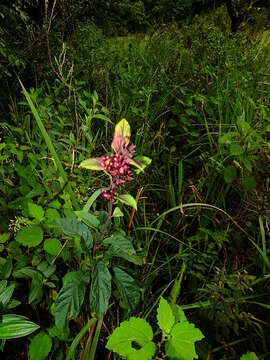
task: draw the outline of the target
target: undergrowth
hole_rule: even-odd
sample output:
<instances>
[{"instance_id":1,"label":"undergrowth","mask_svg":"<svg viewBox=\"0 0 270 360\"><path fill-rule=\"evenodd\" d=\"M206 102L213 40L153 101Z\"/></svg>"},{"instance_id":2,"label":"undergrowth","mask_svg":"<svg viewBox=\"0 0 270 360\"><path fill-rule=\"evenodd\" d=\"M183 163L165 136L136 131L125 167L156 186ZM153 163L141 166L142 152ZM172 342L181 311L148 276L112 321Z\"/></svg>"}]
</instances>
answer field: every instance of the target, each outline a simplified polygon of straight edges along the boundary
<instances>
[{"instance_id":1,"label":"undergrowth","mask_svg":"<svg viewBox=\"0 0 270 360\"><path fill-rule=\"evenodd\" d=\"M102 155L110 150L110 138L115 124L122 118L127 118L133 130L137 153L149 156L153 161L146 171L127 186L127 191L137 198L138 208L135 213L120 204L119 209L123 216L113 218L113 229L121 229L132 236L133 245L143 260L141 266L131 265L128 272L137 282L140 289L140 300L134 309L129 308L121 296L121 290L116 286L105 317L97 350L98 359L105 358L106 337L123 321L135 314L155 325L155 310L161 295L180 306L206 337L195 347L201 359L237 359L246 351L253 351L262 359L269 359L269 273L270 265L268 240L269 236L269 147L270 115L269 104L270 80L269 30L251 35L249 27L235 35L230 34L228 19L222 6L214 14L197 16L191 24L178 28L174 25L162 27L158 30L120 37L107 37L92 23L81 24L59 52L55 66L61 75L55 81L51 75L36 87L30 90L29 95L53 144L67 175L65 179L42 137L27 101L18 94L10 98L9 111L1 120L0 171L1 279L15 285L15 297L22 302L17 311L37 322L53 341L50 348L52 359L62 359L73 339L90 318L89 305L61 334L54 324L54 303L62 285L62 277L69 272L85 270L88 265L81 253L76 237L53 231L55 218L74 217L75 206L67 186L74 192L78 207L82 207L97 189L104 187L104 176L77 167L86 158ZM30 224L42 229L42 240L35 247L23 247L16 235ZM6 342L4 358L19 356L13 341ZM93 211L106 210L107 202L99 198L93 203ZM88 342L83 338L75 353L78 359ZM34 206L41 208L40 214L30 210ZM49 239L53 240L54 246L47 248ZM28 341L20 342L26 350Z\"/></svg>"}]
</instances>

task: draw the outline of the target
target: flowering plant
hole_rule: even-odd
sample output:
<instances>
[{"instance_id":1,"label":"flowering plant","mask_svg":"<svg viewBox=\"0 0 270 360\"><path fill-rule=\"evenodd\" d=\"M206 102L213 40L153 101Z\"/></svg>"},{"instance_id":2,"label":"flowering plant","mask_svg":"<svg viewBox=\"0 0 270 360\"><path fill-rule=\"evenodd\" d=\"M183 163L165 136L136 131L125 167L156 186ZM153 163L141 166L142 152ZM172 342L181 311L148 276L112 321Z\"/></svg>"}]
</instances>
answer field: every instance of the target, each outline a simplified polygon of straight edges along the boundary
<instances>
[{"instance_id":1,"label":"flowering plant","mask_svg":"<svg viewBox=\"0 0 270 360\"><path fill-rule=\"evenodd\" d=\"M110 154L95 158L91 158L83 161L80 165L80 167L92 170L102 170L110 176L110 186L102 191L102 198L115 204L119 200L127 204L136 208L136 200L129 194L122 194L120 193L125 183L130 181L133 179L134 171L132 167L133 165L137 168L134 172L138 173L144 170L145 167L151 163L151 159L144 156L136 156L135 144L130 143L130 138L131 132L129 123L124 118L116 125L113 140L111 145L112 151Z\"/></svg>"}]
</instances>

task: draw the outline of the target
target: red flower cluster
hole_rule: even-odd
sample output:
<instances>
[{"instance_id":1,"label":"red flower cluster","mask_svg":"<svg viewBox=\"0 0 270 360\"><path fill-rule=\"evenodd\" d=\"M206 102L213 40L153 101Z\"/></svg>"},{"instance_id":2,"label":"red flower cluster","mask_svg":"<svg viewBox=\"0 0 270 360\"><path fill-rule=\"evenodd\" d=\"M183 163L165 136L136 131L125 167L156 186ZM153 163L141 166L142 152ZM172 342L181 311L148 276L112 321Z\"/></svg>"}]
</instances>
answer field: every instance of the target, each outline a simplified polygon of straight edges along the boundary
<instances>
[{"instance_id":1,"label":"red flower cluster","mask_svg":"<svg viewBox=\"0 0 270 360\"><path fill-rule=\"evenodd\" d=\"M115 196L117 189L123 186L126 181L131 181L133 172L130 163L131 158L135 155L135 146L131 145L125 148L121 147L116 153L112 153L109 155L101 157L100 165L112 176L110 187L110 189L102 192L102 197L106 200L111 200Z\"/></svg>"}]
</instances>

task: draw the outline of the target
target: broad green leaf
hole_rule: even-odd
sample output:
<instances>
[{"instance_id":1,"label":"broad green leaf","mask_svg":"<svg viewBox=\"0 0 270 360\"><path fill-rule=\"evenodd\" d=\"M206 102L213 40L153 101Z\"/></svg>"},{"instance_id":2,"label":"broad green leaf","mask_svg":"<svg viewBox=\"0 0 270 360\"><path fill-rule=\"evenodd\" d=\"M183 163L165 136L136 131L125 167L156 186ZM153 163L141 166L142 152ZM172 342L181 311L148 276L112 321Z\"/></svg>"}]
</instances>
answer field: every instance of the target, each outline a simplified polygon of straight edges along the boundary
<instances>
[{"instance_id":1,"label":"broad green leaf","mask_svg":"<svg viewBox=\"0 0 270 360\"><path fill-rule=\"evenodd\" d=\"M16 241L25 246L31 247L35 247L41 243L43 239L43 231L40 225L31 225L29 226L24 228L18 231L16 238Z\"/></svg>"},{"instance_id":2,"label":"broad green leaf","mask_svg":"<svg viewBox=\"0 0 270 360\"><path fill-rule=\"evenodd\" d=\"M83 281L73 279L64 284L57 296L55 302L54 312L56 325L59 329L63 329L67 326L68 320L74 319L79 315L80 309L84 299L87 284Z\"/></svg>"},{"instance_id":3,"label":"broad green leaf","mask_svg":"<svg viewBox=\"0 0 270 360\"><path fill-rule=\"evenodd\" d=\"M84 168L90 170L104 170L104 168L100 165L101 159L102 158L90 158L86 160L85 160L80 163L79 167Z\"/></svg>"},{"instance_id":4,"label":"broad green leaf","mask_svg":"<svg viewBox=\"0 0 270 360\"><path fill-rule=\"evenodd\" d=\"M231 166L227 166L224 170L224 179L226 182L226 183L230 184L234 181L237 176L237 169L236 171L235 167Z\"/></svg>"},{"instance_id":5,"label":"broad green leaf","mask_svg":"<svg viewBox=\"0 0 270 360\"><path fill-rule=\"evenodd\" d=\"M40 221L43 219L44 215L44 211L41 206L37 205L33 203L29 203L28 206L28 208L30 216Z\"/></svg>"},{"instance_id":6,"label":"broad green leaf","mask_svg":"<svg viewBox=\"0 0 270 360\"><path fill-rule=\"evenodd\" d=\"M122 119L115 127L114 135L113 140L111 146L115 151L118 151L122 145L127 146L129 143L130 138L131 134L130 126L126 119Z\"/></svg>"},{"instance_id":7,"label":"broad green leaf","mask_svg":"<svg viewBox=\"0 0 270 360\"><path fill-rule=\"evenodd\" d=\"M136 209L137 211L137 205L136 201L132 195L128 194L122 194L117 197L117 199L123 203Z\"/></svg>"},{"instance_id":8,"label":"broad green leaf","mask_svg":"<svg viewBox=\"0 0 270 360\"><path fill-rule=\"evenodd\" d=\"M159 306L157 312L157 318L158 324L164 334L169 334L175 322L175 318L172 310L169 303L162 297L160 299Z\"/></svg>"},{"instance_id":9,"label":"broad green leaf","mask_svg":"<svg viewBox=\"0 0 270 360\"><path fill-rule=\"evenodd\" d=\"M5 308L8 304L11 298L15 288L15 284L12 284L8 286L3 288L4 289L0 290L0 304ZM7 285L4 282L5 286ZM2 281L0 284L3 283Z\"/></svg>"},{"instance_id":10,"label":"broad green leaf","mask_svg":"<svg viewBox=\"0 0 270 360\"><path fill-rule=\"evenodd\" d=\"M239 136L239 133L237 132L230 132L223 134L219 139L219 143L222 144L230 144L234 141L235 137Z\"/></svg>"},{"instance_id":11,"label":"broad green leaf","mask_svg":"<svg viewBox=\"0 0 270 360\"><path fill-rule=\"evenodd\" d=\"M47 209L45 215L47 219L48 224L49 223L53 223L56 219L61 217L59 213L56 209L52 208L48 208L50 209Z\"/></svg>"},{"instance_id":12,"label":"broad green leaf","mask_svg":"<svg viewBox=\"0 0 270 360\"><path fill-rule=\"evenodd\" d=\"M37 271L34 269L30 267L25 267L21 268L16 268L13 272L13 276L16 278L31 278L35 275Z\"/></svg>"},{"instance_id":13,"label":"broad green leaf","mask_svg":"<svg viewBox=\"0 0 270 360\"><path fill-rule=\"evenodd\" d=\"M240 360L259 360L259 359L255 353L253 352L247 352L247 353L241 356Z\"/></svg>"},{"instance_id":14,"label":"broad green leaf","mask_svg":"<svg viewBox=\"0 0 270 360\"><path fill-rule=\"evenodd\" d=\"M88 251L92 251L91 250L93 246L93 238L91 233L88 227L84 224L78 220L70 217L65 217L67 218L56 219L55 223L59 226L66 235L74 237L74 236L78 236L84 240L84 243Z\"/></svg>"},{"instance_id":15,"label":"broad green leaf","mask_svg":"<svg viewBox=\"0 0 270 360\"><path fill-rule=\"evenodd\" d=\"M140 293L139 288L134 279L128 274L124 271L118 267L114 266L116 267L113 267L114 275L114 279L119 289L120 293L127 308L131 310L135 308L138 303L140 299Z\"/></svg>"},{"instance_id":16,"label":"broad green leaf","mask_svg":"<svg viewBox=\"0 0 270 360\"><path fill-rule=\"evenodd\" d=\"M100 222L97 217L90 213L86 211L82 210L83 211L75 211L75 213L79 219L83 221L88 227L92 227L96 229L99 228Z\"/></svg>"},{"instance_id":17,"label":"broad green leaf","mask_svg":"<svg viewBox=\"0 0 270 360\"><path fill-rule=\"evenodd\" d=\"M237 156L242 155L244 153L244 149L240 144L232 143L230 146L230 155Z\"/></svg>"},{"instance_id":18,"label":"broad green leaf","mask_svg":"<svg viewBox=\"0 0 270 360\"><path fill-rule=\"evenodd\" d=\"M55 256L56 255L61 251L62 245L60 241L56 238L50 238L45 240L43 246L45 251L50 254Z\"/></svg>"},{"instance_id":19,"label":"broad green leaf","mask_svg":"<svg viewBox=\"0 0 270 360\"><path fill-rule=\"evenodd\" d=\"M11 235L11 233L4 233L0 235L0 243L4 243L9 240L9 239Z\"/></svg>"},{"instance_id":20,"label":"broad green leaf","mask_svg":"<svg viewBox=\"0 0 270 360\"><path fill-rule=\"evenodd\" d=\"M12 257L9 256L6 260L3 266L2 267L0 277L1 275L1 279L8 279L11 274L13 268L12 263Z\"/></svg>"},{"instance_id":21,"label":"broad green leaf","mask_svg":"<svg viewBox=\"0 0 270 360\"><path fill-rule=\"evenodd\" d=\"M250 131L250 126L241 116L237 122L237 125L239 130L244 136L248 135L248 134Z\"/></svg>"},{"instance_id":22,"label":"broad green leaf","mask_svg":"<svg viewBox=\"0 0 270 360\"><path fill-rule=\"evenodd\" d=\"M29 350L30 360L45 360L49 354L51 350L52 346L52 340L50 336L44 332L40 332L40 333L33 337L30 343Z\"/></svg>"},{"instance_id":23,"label":"broad green leaf","mask_svg":"<svg viewBox=\"0 0 270 360\"><path fill-rule=\"evenodd\" d=\"M121 234L114 234L114 235L104 240L103 243L106 246L110 246L107 252L107 255L110 256L120 257L134 263L139 265L142 264L142 259L136 255L136 252L130 240L126 237Z\"/></svg>"},{"instance_id":24,"label":"broad green leaf","mask_svg":"<svg viewBox=\"0 0 270 360\"><path fill-rule=\"evenodd\" d=\"M173 314L175 318L175 322L179 322L188 321L183 310L179 305L170 303L170 306L172 310Z\"/></svg>"},{"instance_id":25,"label":"broad green leaf","mask_svg":"<svg viewBox=\"0 0 270 360\"><path fill-rule=\"evenodd\" d=\"M70 281L83 282L87 285L89 282L90 274L86 272L87 273L84 273L80 271L71 271L67 273L66 273L62 279L63 285L67 284Z\"/></svg>"},{"instance_id":26,"label":"broad green leaf","mask_svg":"<svg viewBox=\"0 0 270 360\"><path fill-rule=\"evenodd\" d=\"M153 336L153 332L151 327L147 321L139 318L131 317L130 319L121 323L120 327L116 328L113 333L109 336L108 341L106 347L107 349L117 353L123 357L129 360L148 360L152 359L155 353L156 349L154 342L152 342Z\"/></svg>"},{"instance_id":27,"label":"broad green leaf","mask_svg":"<svg viewBox=\"0 0 270 360\"><path fill-rule=\"evenodd\" d=\"M165 347L166 355L173 359L184 360L191 360L199 358L195 350L195 342L200 340L204 337L200 330L194 326L196 325L187 322L183 322L175 324L171 331L170 337Z\"/></svg>"},{"instance_id":28,"label":"broad green leaf","mask_svg":"<svg viewBox=\"0 0 270 360\"><path fill-rule=\"evenodd\" d=\"M138 168L135 170L136 174L140 174L138 173L143 172L146 167L150 165L152 161L149 157L143 156L138 156L133 159L131 159L130 163L136 167Z\"/></svg>"},{"instance_id":29,"label":"broad green leaf","mask_svg":"<svg viewBox=\"0 0 270 360\"><path fill-rule=\"evenodd\" d=\"M90 294L90 306L91 312L95 312L100 318L104 314L108 307L109 301L111 294L111 275L106 265L101 261L95 265L93 276L92 279Z\"/></svg>"},{"instance_id":30,"label":"broad green leaf","mask_svg":"<svg viewBox=\"0 0 270 360\"><path fill-rule=\"evenodd\" d=\"M43 294L43 280L42 275L38 272L36 272L32 279L31 288L31 290L29 294L29 298L28 300L29 304L36 304L40 302L42 298Z\"/></svg>"},{"instance_id":31,"label":"broad green leaf","mask_svg":"<svg viewBox=\"0 0 270 360\"><path fill-rule=\"evenodd\" d=\"M1 315L0 320L0 339L11 339L23 337L28 335L32 333L38 329L39 327L38 325L32 322L27 318L23 316L19 315L11 314L7 314L5 315Z\"/></svg>"}]
</instances>

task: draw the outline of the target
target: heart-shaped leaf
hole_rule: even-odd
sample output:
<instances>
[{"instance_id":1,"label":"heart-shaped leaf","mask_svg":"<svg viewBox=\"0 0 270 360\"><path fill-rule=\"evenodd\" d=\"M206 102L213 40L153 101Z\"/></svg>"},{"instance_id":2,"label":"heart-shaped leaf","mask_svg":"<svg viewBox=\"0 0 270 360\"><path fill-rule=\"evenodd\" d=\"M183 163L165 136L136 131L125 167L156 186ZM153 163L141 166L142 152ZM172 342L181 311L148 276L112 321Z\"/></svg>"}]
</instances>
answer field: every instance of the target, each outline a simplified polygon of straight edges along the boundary
<instances>
[{"instance_id":1,"label":"heart-shaped leaf","mask_svg":"<svg viewBox=\"0 0 270 360\"><path fill-rule=\"evenodd\" d=\"M107 343L106 348L117 353L123 357L129 360L148 360L152 359L155 353L156 349L154 342L152 342L153 336L153 332L151 327L146 320L138 318L132 317L127 321L121 323L120 327L116 328L112 334L110 335Z\"/></svg>"}]
</instances>

